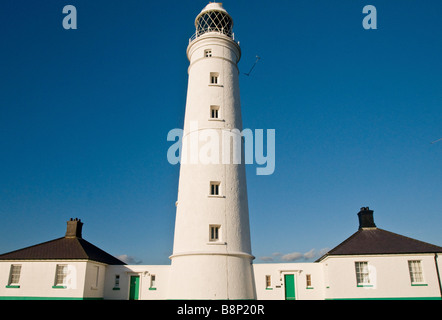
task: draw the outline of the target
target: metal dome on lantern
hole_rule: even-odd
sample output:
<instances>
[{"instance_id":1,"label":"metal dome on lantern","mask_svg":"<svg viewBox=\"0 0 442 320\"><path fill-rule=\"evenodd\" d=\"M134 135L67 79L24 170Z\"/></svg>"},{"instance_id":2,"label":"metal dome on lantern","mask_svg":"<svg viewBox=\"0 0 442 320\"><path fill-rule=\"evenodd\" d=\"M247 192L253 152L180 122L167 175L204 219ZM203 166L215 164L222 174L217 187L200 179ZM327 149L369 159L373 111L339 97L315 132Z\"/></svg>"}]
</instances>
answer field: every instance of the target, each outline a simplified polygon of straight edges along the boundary
<instances>
[{"instance_id":1,"label":"metal dome on lantern","mask_svg":"<svg viewBox=\"0 0 442 320\"><path fill-rule=\"evenodd\" d=\"M189 39L189 43L190 42L203 35L212 32L225 35L234 40L233 25L233 20L226 10L222 7L222 3L209 3L199 14L195 20L196 33Z\"/></svg>"}]
</instances>

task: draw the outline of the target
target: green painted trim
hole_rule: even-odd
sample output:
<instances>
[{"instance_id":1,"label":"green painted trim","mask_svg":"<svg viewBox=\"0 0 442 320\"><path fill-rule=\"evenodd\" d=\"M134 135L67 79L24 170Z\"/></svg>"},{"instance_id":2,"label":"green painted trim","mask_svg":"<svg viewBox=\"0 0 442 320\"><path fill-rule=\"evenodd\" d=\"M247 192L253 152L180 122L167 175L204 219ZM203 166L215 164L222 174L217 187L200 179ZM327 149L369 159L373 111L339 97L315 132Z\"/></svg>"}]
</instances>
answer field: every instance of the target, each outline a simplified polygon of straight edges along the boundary
<instances>
[{"instance_id":1,"label":"green painted trim","mask_svg":"<svg viewBox=\"0 0 442 320\"><path fill-rule=\"evenodd\" d=\"M373 285L367 285L369 284L365 285L366 284L360 285L358 283L357 287L373 287Z\"/></svg>"},{"instance_id":2,"label":"green painted trim","mask_svg":"<svg viewBox=\"0 0 442 320\"><path fill-rule=\"evenodd\" d=\"M2 296L1 298L0 296L0 300L103 300L103 298L96 298L78 297L34 297L22 296L24 297L16 296Z\"/></svg>"},{"instance_id":3,"label":"green painted trim","mask_svg":"<svg viewBox=\"0 0 442 320\"><path fill-rule=\"evenodd\" d=\"M412 282L411 286L428 286L428 284L422 284L424 283L421 284L417 284L419 283L413 284Z\"/></svg>"},{"instance_id":4,"label":"green painted trim","mask_svg":"<svg viewBox=\"0 0 442 320\"><path fill-rule=\"evenodd\" d=\"M151 287L147 290L157 290L157 288Z\"/></svg>"},{"instance_id":5,"label":"green painted trim","mask_svg":"<svg viewBox=\"0 0 442 320\"><path fill-rule=\"evenodd\" d=\"M51 287L54 289L64 289L68 288L65 286L55 285Z\"/></svg>"},{"instance_id":6,"label":"green painted trim","mask_svg":"<svg viewBox=\"0 0 442 320\"><path fill-rule=\"evenodd\" d=\"M115 287L111 290L120 290L120 288L119 287Z\"/></svg>"},{"instance_id":7,"label":"green painted trim","mask_svg":"<svg viewBox=\"0 0 442 320\"><path fill-rule=\"evenodd\" d=\"M6 285L6 288L20 288L20 285Z\"/></svg>"},{"instance_id":8,"label":"green painted trim","mask_svg":"<svg viewBox=\"0 0 442 320\"><path fill-rule=\"evenodd\" d=\"M266 290L273 290L273 288L269 287L267 288L264 289Z\"/></svg>"},{"instance_id":9,"label":"green painted trim","mask_svg":"<svg viewBox=\"0 0 442 320\"><path fill-rule=\"evenodd\" d=\"M395 297L391 298L327 298L324 300L442 300L442 298L440 297Z\"/></svg>"},{"instance_id":10,"label":"green painted trim","mask_svg":"<svg viewBox=\"0 0 442 320\"><path fill-rule=\"evenodd\" d=\"M314 289L314 287L306 287L306 289Z\"/></svg>"}]
</instances>

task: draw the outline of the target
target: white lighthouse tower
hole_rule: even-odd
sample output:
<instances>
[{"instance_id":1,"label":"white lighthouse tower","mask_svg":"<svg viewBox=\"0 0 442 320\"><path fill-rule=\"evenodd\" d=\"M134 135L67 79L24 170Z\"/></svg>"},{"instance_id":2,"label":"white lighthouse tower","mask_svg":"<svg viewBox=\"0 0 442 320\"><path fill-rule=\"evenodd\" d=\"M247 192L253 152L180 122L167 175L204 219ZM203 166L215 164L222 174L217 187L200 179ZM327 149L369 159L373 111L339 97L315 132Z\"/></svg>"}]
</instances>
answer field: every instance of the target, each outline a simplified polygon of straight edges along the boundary
<instances>
[{"instance_id":1,"label":"white lighthouse tower","mask_svg":"<svg viewBox=\"0 0 442 320\"><path fill-rule=\"evenodd\" d=\"M237 64L240 59L241 51L232 31L233 20L220 3L209 3L195 19L196 32L189 41L187 56L190 62L188 70L188 87L183 137L173 252L171 256L171 269L168 295L169 299L256 299L252 262L247 193L244 159L235 159L232 140L241 141L241 136L237 134L242 130L239 84L239 72Z\"/></svg>"}]
</instances>

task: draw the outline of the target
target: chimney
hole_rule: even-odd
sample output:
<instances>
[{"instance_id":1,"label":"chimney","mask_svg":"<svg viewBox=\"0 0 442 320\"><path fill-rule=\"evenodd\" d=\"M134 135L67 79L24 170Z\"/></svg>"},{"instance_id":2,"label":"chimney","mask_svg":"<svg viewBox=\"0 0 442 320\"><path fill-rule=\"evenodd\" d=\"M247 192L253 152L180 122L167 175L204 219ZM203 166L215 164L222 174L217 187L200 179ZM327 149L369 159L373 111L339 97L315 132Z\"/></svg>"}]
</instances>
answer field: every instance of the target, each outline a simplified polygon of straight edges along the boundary
<instances>
[{"instance_id":1,"label":"chimney","mask_svg":"<svg viewBox=\"0 0 442 320\"><path fill-rule=\"evenodd\" d=\"M359 229L366 228L376 228L376 226L374 222L373 214L373 210L370 210L369 207L362 207L360 210L359 214L358 212L359 224Z\"/></svg>"},{"instance_id":2,"label":"chimney","mask_svg":"<svg viewBox=\"0 0 442 320\"><path fill-rule=\"evenodd\" d=\"M67 228L65 237L68 238L73 238L77 237L78 238L82 238L82 228L83 224L80 219L76 218L75 219L71 218L70 221L67 221Z\"/></svg>"}]
</instances>

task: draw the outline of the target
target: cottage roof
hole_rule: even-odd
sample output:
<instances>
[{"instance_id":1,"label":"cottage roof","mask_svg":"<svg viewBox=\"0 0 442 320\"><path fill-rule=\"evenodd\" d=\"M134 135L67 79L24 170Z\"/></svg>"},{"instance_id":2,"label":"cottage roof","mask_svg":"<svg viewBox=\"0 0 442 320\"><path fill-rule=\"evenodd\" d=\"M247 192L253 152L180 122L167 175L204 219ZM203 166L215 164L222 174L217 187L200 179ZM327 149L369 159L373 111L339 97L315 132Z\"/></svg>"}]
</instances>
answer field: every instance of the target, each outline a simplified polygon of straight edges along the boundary
<instances>
[{"instance_id":1,"label":"cottage roof","mask_svg":"<svg viewBox=\"0 0 442 320\"><path fill-rule=\"evenodd\" d=\"M337 255L358 255L381 254L402 254L425 253L442 253L442 247L414 239L388 231L376 227L373 220L373 211L363 207L358 214L360 223L359 230L316 261L320 261L328 256Z\"/></svg>"},{"instance_id":2,"label":"cottage roof","mask_svg":"<svg viewBox=\"0 0 442 320\"><path fill-rule=\"evenodd\" d=\"M110 265L123 265L125 263L116 258L99 248L82 238L81 231L82 225L81 220L75 220L71 219L68 223L67 231L65 237L63 237L21 249L0 255L0 260L90 260L103 263Z\"/></svg>"}]
</instances>

